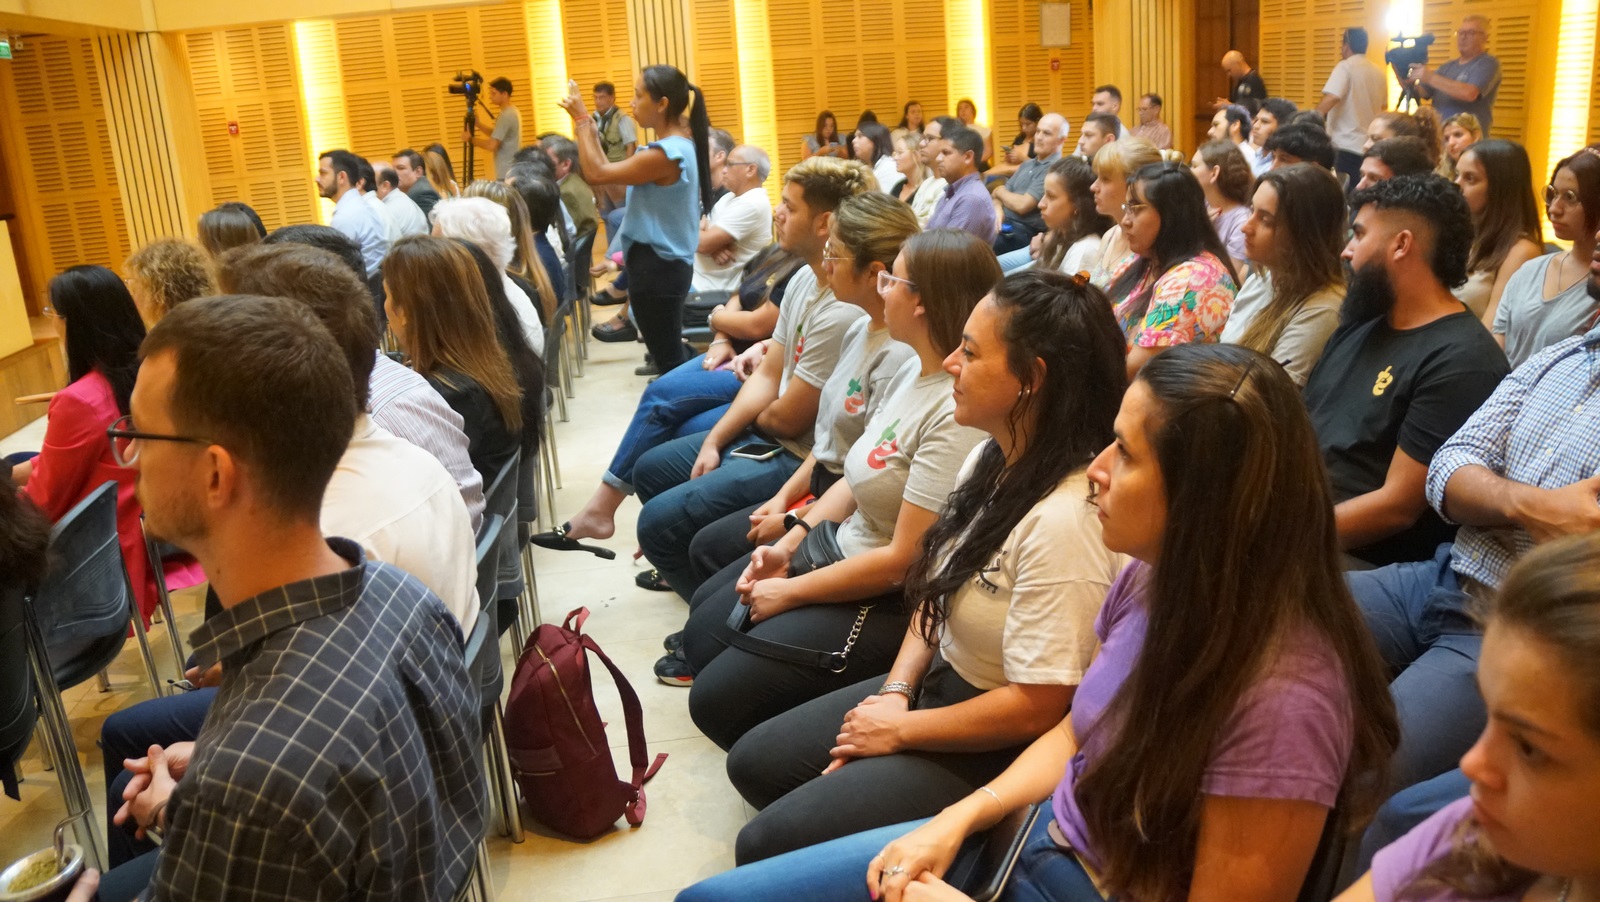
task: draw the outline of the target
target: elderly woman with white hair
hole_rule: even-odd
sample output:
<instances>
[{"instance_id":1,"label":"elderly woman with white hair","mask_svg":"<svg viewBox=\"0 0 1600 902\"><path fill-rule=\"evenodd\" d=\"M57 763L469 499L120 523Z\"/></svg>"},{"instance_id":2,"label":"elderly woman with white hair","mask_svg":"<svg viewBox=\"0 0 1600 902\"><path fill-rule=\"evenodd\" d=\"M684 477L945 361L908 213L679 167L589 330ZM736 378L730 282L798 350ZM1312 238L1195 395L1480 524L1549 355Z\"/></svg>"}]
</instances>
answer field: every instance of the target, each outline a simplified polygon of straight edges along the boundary
<instances>
[{"instance_id":1,"label":"elderly woman with white hair","mask_svg":"<svg viewBox=\"0 0 1600 902\"><path fill-rule=\"evenodd\" d=\"M515 254L515 243L512 233L510 216L506 208L485 197L450 197L441 199L430 213L434 235L463 239L476 245L484 251L501 272L503 287L515 310L525 338L531 348L542 358L546 333L533 302L527 293L513 281L506 272Z\"/></svg>"}]
</instances>

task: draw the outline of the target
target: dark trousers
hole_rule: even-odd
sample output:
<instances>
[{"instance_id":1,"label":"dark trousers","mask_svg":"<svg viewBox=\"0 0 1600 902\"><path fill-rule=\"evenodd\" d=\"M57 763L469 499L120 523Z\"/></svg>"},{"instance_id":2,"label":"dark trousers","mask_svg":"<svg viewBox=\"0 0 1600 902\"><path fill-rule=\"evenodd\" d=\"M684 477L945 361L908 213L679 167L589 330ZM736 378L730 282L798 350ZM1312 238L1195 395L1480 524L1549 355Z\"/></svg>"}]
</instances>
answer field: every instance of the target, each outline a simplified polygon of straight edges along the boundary
<instances>
[{"instance_id":1,"label":"dark trousers","mask_svg":"<svg viewBox=\"0 0 1600 902\"><path fill-rule=\"evenodd\" d=\"M745 800L761 811L738 834L735 860L741 865L869 829L931 816L969 794L1010 766L1025 745L985 752L953 753L914 751L854 760L827 776L818 776L831 760L829 754L845 717L862 699L876 694L886 676L879 674L804 704L755 727L734 745L727 760L728 776ZM981 695L983 691L966 682L941 658L937 658L923 682L917 709L943 708Z\"/></svg>"},{"instance_id":2,"label":"dark trousers","mask_svg":"<svg viewBox=\"0 0 1600 902\"><path fill-rule=\"evenodd\" d=\"M1360 165L1363 159L1363 154L1342 150L1336 150L1334 170L1340 176L1347 193L1353 193L1360 178Z\"/></svg>"},{"instance_id":3,"label":"dark trousers","mask_svg":"<svg viewBox=\"0 0 1600 902\"><path fill-rule=\"evenodd\" d=\"M100 742L105 770L108 863L112 868L121 865L155 848L155 844L134 838L133 824L118 826L109 822L123 803L122 792L132 775L124 769L123 760L144 757L151 745L165 746L178 742L195 740L216 694L215 688L197 690L145 701L109 715L102 726Z\"/></svg>"},{"instance_id":4,"label":"dark trousers","mask_svg":"<svg viewBox=\"0 0 1600 902\"><path fill-rule=\"evenodd\" d=\"M665 373L680 365L686 358L682 337L683 306L692 284L693 268L689 262L663 259L650 244L634 243L625 252L625 265L629 273L630 285L629 294L632 314L659 371Z\"/></svg>"},{"instance_id":5,"label":"dark trousers","mask_svg":"<svg viewBox=\"0 0 1600 902\"><path fill-rule=\"evenodd\" d=\"M691 717L700 729L725 751L757 725L814 699L889 670L900 647L909 622L899 593L866 601L875 605L867 616L842 672L834 673L815 665L787 663L731 646L726 620L739 601L734 584L750 561L747 554L724 568L695 593L684 635L683 653L696 674L689 701ZM859 615L860 602L814 604L789 611L750 627L749 634L784 644L824 652L842 651Z\"/></svg>"},{"instance_id":6,"label":"dark trousers","mask_svg":"<svg viewBox=\"0 0 1600 902\"><path fill-rule=\"evenodd\" d=\"M730 514L700 529L690 543L689 562L696 586L703 584L730 563L748 555L756 549L747 537L751 526L749 518L764 501ZM820 497L842 477L817 464L813 471L810 487L811 496Z\"/></svg>"}]
</instances>

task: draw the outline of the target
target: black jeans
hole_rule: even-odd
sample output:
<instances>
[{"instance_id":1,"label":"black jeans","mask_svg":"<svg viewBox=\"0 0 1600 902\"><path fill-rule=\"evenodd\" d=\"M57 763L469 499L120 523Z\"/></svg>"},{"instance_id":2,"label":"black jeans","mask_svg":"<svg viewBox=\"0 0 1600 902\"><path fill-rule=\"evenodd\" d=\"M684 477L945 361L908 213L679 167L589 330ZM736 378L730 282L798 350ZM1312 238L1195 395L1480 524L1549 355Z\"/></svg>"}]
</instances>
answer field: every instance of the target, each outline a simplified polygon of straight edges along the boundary
<instances>
[{"instance_id":1,"label":"black jeans","mask_svg":"<svg viewBox=\"0 0 1600 902\"><path fill-rule=\"evenodd\" d=\"M755 504L730 514L700 529L690 543L690 564L696 589L730 563L752 553L755 547L747 538L750 528L749 517L761 504ZM815 465L810 483L810 494L819 498L843 475L832 473L820 465Z\"/></svg>"},{"instance_id":2,"label":"black jeans","mask_svg":"<svg viewBox=\"0 0 1600 902\"><path fill-rule=\"evenodd\" d=\"M817 666L787 663L730 646L726 622L738 599L734 584L750 560L747 554L726 567L695 592L684 636L683 652L696 676L689 700L690 714L698 728L722 748L729 749L748 731L775 716L869 676L887 672L897 654L909 622L900 592L864 601L875 605L867 616L843 672L835 673ZM857 619L861 602L813 604L789 611L749 628L753 635L794 646L825 652L841 651Z\"/></svg>"},{"instance_id":3,"label":"black jeans","mask_svg":"<svg viewBox=\"0 0 1600 902\"><path fill-rule=\"evenodd\" d=\"M660 373L669 372L686 359L682 338L682 320L684 303L692 284L693 268L689 262L663 259L650 244L634 243L626 250L624 260L629 276L629 293L632 314Z\"/></svg>"},{"instance_id":4,"label":"black jeans","mask_svg":"<svg viewBox=\"0 0 1600 902\"><path fill-rule=\"evenodd\" d=\"M1335 171L1341 178L1346 190L1347 194L1352 194L1361 178L1360 167L1364 155L1340 149L1336 150L1335 163Z\"/></svg>"},{"instance_id":5,"label":"black jeans","mask_svg":"<svg viewBox=\"0 0 1600 902\"><path fill-rule=\"evenodd\" d=\"M932 816L995 777L1013 762L1026 745L984 752L952 753L913 751L855 760L822 778L844 716L863 699L876 693L886 676L878 675L823 696L758 725L737 742L728 755L727 768L731 781L746 801L761 811L737 835L736 862L741 865L858 832ZM923 681L918 710L950 706L984 693L965 681L938 656Z\"/></svg>"}]
</instances>

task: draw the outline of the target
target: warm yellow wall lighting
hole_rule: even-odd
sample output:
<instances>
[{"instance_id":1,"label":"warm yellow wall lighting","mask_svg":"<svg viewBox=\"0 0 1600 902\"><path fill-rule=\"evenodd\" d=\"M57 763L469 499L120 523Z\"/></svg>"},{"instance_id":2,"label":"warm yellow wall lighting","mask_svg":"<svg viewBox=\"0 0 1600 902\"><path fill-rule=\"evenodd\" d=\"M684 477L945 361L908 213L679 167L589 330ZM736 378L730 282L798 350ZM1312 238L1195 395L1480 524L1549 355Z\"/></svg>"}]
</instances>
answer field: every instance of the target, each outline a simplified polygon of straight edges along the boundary
<instances>
[{"instance_id":1,"label":"warm yellow wall lighting","mask_svg":"<svg viewBox=\"0 0 1600 902\"><path fill-rule=\"evenodd\" d=\"M304 111L310 141L308 170L314 178L317 171L319 154L330 149L349 148L349 138L343 99L343 89L334 24L331 20L302 20L294 23L297 67ZM324 225L331 220L332 202L322 198L318 206L319 218Z\"/></svg>"},{"instance_id":2,"label":"warm yellow wall lighting","mask_svg":"<svg viewBox=\"0 0 1600 902\"><path fill-rule=\"evenodd\" d=\"M1549 141L1549 158L1553 163L1585 145L1590 108L1597 20L1597 0L1562 0ZM1544 178L1546 174L1535 173L1536 178Z\"/></svg>"},{"instance_id":3,"label":"warm yellow wall lighting","mask_svg":"<svg viewBox=\"0 0 1600 902\"><path fill-rule=\"evenodd\" d=\"M734 0L735 32L740 82L741 124L745 144L774 150L779 147L776 119L774 82L766 0ZM776 205L781 192L782 172L774 172L765 185L770 200Z\"/></svg>"},{"instance_id":4,"label":"warm yellow wall lighting","mask_svg":"<svg viewBox=\"0 0 1600 902\"><path fill-rule=\"evenodd\" d=\"M526 0L524 5L526 37L532 70L535 125L540 133L553 131L569 137L573 136L572 119L557 106L557 100L568 93L564 30L560 0Z\"/></svg>"},{"instance_id":5,"label":"warm yellow wall lighting","mask_svg":"<svg viewBox=\"0 0 1600 902\"><path fill-rule=\"evenodd\" d=\"M971 98L977 107L977 122L990 122L992 118L989 78L990 30L988 0L945 0L946 44L949 113L954 116L957 103L961 98Z\"/></svg>"},{"instance_id":6,"label":"warm yellow wall lighting","mask_svg":"<svg viewBox=\"0 0 1600 902\"><path fill-rule=\"evenodd\" d=\"M1373 36L1373 43L1381 50L1390 46L1389 39L1398 35L1417 36L1424 32L1424 0L1396 0L1390 4L1384 20L1386 34ZM1385 72L1387 88L1390 98L1389 109L1398 109L1400 102L1400 86L1392 66L1382 63ZM1439 35L1435 46L1442 44L1447 51L1452 47L1453 35Z\"/></svg>"}]
</instances>

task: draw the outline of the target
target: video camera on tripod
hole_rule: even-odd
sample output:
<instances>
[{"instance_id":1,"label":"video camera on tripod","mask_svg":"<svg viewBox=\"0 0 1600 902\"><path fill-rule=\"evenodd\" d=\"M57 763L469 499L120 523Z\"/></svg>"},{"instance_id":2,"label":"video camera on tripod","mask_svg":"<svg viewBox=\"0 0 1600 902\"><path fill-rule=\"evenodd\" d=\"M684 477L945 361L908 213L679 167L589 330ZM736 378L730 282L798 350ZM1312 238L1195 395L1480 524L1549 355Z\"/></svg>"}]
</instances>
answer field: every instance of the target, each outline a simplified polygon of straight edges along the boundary
<instances>
[{"instance_id":1,"label":"video camera on tripod","mask_svg":"<svg viewBox=\"0 0 1600 902\"><path fill-rule=\"evenodd\" d=\"M452 83L447 87L448 93L467 96L469 104L481 93L483 86L483 76L475 70L464 70L456 73Z\"/></svg>"},{"instance_id":2,"label":"video camera on tripod","mask_svg":"<svg viewBox=\"0 0 1600 902\"><path fill-rule=\"evenodd\" d=\"M1429 49L1435 40L1435 36L1429 32L1413 37L1408 37L1402 34L1391 39L1390 43L1395 45L1385 52L1385 59L1402 84L1401 101L1401 108L1408 102L1415 106L1420 100L1414 83L1407 83L1410 79L1410 69L1416 65L1426 65L1429 57Z\"/></svg>"},{"instance_id":3,"label":"video camera on tripod","mask_svg":"<svg viewBox=\"0 0 1600 902\"><path fill-rule=\"evenodd\" d=\"M482 93L484 82L483 76L475 70L459 70L447 88L448 93L461 96L465 99L466 105L464 124L467 139L464 143L463 153L465 184L469 183L474 179L475 159L475 145L473 139L477 129L477 108L481 106L492 122L496 117L482 101Z\"/></svg>"}]
</instances>

